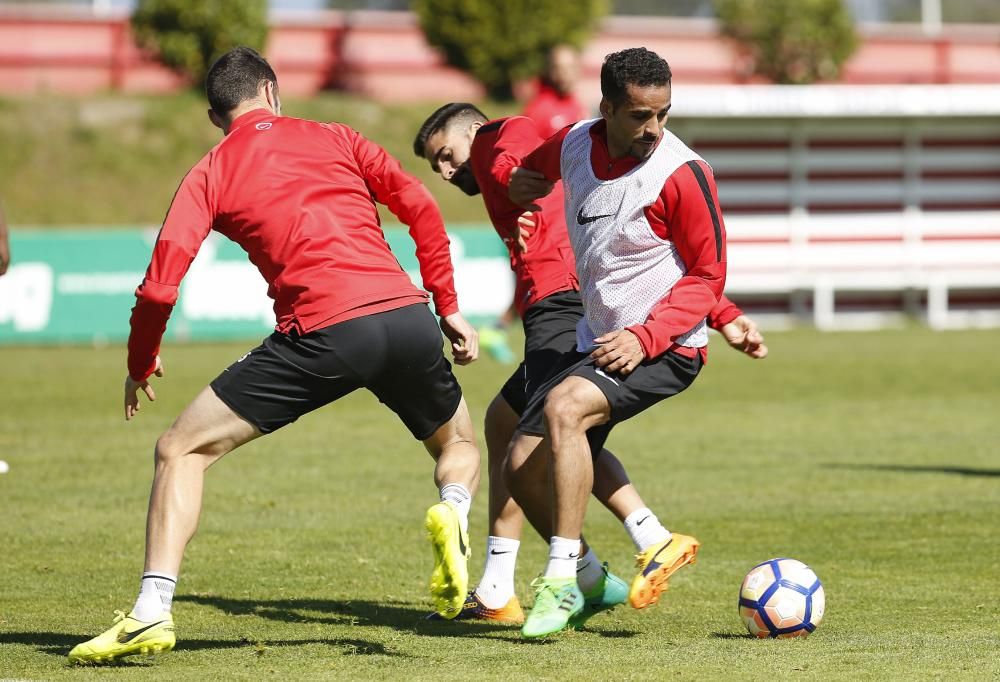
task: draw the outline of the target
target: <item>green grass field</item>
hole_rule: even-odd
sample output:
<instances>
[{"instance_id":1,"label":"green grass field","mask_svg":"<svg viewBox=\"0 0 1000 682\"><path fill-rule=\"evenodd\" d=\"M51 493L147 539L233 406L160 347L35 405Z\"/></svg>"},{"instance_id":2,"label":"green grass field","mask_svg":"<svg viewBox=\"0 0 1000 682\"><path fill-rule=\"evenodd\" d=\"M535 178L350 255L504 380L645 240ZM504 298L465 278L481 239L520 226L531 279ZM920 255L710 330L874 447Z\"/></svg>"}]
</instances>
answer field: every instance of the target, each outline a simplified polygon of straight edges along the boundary
<instances>
[{"instance_id":1,"label":"green grass field","mask_svg":"<svg viewBox=\"0 0 1000 682\"><path fill-rule=\"evenodd\" d=\"M0 679L256 679L375 678L398 679L996 679L1000 674L1000 458L1000 372L996 332L935 333L913 329L860 334L771 333L771 358L753 363L713 341L712 362L690 391L617 429L609 444L625 462L641 492L669 527L698 536L704 544L698 565L678 573L662 603L642 613L624 607L593 619L589 630L525 644L516 629L486 624L424 623L431 555L421 529L423 510L435 500L430 460L396 420L368 394L357 394L229 456L209 473L201 529L188 550L175 604L178 650L157 660L122 664L113 670L71 669L64 661L70 646L108 627L114 610L131 606L141 570L144 519L154 440L196 391L251 344L170 346L163 353L168 376L157 383L159 398L128 425L121 419L122 348L0 349L0 454L12 467L0 480ZM824 625L806 641L760 641L749 638L736 614L736 593L748 568L773 556L791 556L811 564L825 584L828 609ZM586 530L598 553L621 575L631 576L632 546L611 514L593 505ZM458 371L477 421L508 370L488 360ZM522 547L518 578L521 600L530 602L528 583L544 565L545 545L530 535ZM481 494L473 508L473 578L481 569L486 504Z\"/></svg>"}]
</instances>

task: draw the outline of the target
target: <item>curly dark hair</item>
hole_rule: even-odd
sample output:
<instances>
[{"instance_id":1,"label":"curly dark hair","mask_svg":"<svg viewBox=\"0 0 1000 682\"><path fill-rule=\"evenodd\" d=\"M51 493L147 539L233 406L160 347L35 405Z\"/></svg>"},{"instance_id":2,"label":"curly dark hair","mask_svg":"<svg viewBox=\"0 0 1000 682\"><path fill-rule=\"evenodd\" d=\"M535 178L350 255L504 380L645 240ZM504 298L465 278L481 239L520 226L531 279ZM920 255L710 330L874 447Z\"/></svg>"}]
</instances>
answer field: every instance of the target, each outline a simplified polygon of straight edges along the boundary
<instances>
[{"instance_id":1,"label":"curly dark hair","mask_svg":"<svg viewBox=\"0 0 1000 682\"><path fill-rule=\"evenodd\" d=\"M643 47L627 49L607 55L603 64L600 77L602 96L616 105L624 101L626 96L626 85L643 86L652 86L669 85L672 75L668 63L657 54Z\"/></svg>"}]
</instances>

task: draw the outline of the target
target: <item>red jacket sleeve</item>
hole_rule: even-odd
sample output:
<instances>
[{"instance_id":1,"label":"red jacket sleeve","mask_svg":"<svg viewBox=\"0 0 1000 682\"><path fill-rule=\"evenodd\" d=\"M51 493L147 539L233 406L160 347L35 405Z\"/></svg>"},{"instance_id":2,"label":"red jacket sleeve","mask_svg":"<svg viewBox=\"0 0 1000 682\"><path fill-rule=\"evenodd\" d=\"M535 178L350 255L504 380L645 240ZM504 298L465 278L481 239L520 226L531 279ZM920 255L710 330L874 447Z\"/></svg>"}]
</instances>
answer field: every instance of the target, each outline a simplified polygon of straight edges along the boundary
<instances>
[{"instance_id":1,"label":"red jacket sleeve","mask_svg":"<svg viewBox=\"0 0 1000 682\"><path fill-rule=\"evenodd\" d=\"M214 219L210 204L207 172L209 160L207 155L184 178L173 199L157 239L145 277L135 292L136 304L132 311L128 344L128 370L132 380L143 381L153 373L162 338L168 320L179 293L179 285L212 227Z\"/></svg>"},{"instance_id":2,"label":"red jacket sleeve","mask_svg":"<svg viewBox=\"0 0 1000 682\"><path fill-rule=\"evenodd\" d=\"M410 235L416 245L416 256L419 264L423 286L432 294L437 314L442 317L458 311L458 299L454 284L453 269L450 253L450 244L439 208L429 191L418 179L404 171L398 161L378 145L354 131L354 154L364 178L376 201L385 205L400 221L408 226Z\"/></svg>"},{"instance_id":3,"label":"red jacket sleeve","mask_svg":"<svg viewBox=\"0 0 1000 682\"><path fill-rule=\"evenodd\" d=\"M638 337L647 358L656 357L667 351L679 336L687 332L708 316L723 295L726 271L725 231L711 169L705 162L691 162L677 169L668 179L661 193L665 221L670 232L670 237L687 271L652 310L644 324L627 327Z\"/></svg>"},{"instance_id":4,"label":"red jacket sleeve","mask_svg":"<svg viewBox=\"0 0 1000 682\"><path fill-rule=\"evenodd\" d=\"M567 126L547 139L525 157L520 165L528 169L540 172L549 180L554 182L561 179L561 155L562 143L572 126ZM508 185L510 173L512 166L503 178L498 178L504 185Z\"/></svg>"},{"instance_id":5,"label":"red jacket sleeve","mask_svg":"<svg viewBox=\"0 0 1000 682\"><path fill-rule=\"evenodd\" d=\"M534 122L530 119L523 116L509 118L503 125L494 145L490 173L497 182L505 187L509 184L510 174L513 168L520 166L524 157L537 148L543 141Z\"/></svg>"},{"instance_id":6,"label":"red jacket sleeve","mask_svg":"<svg viewBox=\"0 0 1000 682\"><path fill-rule=\"evenodd\" d=\"M722 295L718 304L709 313L707 322L710 327L718 331L724 326L745 313L734 303L724 295Z\"/></svg>"}]
</instances>

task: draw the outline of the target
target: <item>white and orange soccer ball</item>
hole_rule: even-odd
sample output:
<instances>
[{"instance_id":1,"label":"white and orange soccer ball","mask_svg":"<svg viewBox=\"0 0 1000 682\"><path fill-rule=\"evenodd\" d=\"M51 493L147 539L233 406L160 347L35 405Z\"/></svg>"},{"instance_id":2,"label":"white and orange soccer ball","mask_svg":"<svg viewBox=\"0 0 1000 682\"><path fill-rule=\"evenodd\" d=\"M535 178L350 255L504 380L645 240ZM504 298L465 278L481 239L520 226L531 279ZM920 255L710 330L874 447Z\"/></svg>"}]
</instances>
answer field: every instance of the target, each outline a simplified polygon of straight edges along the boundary
<instances>
[{"instance_id":1,"label":"white and orange soccer ball","mask_svg":"<svg viewBox=\"0 0 1000 682\"><path fill-rule=\"evenodd\" d=\"M823 587L813 570L800 561L786 558L775 558L757 565L744 577L739 596L739 613L750 633L759 638L787 638L805 636L814 631L822 621L825 608L825 596Z\"/></svg>"}]
</instances>

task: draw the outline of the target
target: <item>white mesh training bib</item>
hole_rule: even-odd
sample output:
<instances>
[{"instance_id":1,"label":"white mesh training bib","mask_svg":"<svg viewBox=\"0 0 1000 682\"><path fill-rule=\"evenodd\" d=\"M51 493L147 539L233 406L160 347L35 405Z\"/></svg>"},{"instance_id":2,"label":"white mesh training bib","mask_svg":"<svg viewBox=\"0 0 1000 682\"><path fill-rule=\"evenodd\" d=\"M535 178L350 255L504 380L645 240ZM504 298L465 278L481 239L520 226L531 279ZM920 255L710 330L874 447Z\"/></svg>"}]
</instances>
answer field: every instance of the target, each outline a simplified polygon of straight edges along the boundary
<instances>
[{"instance_id":1,"label":"white mesh training bib","mask_svg":"<svg viewBox=\"0 0 1000 682\"><path fill-rule=\"evenodd\" d=\"M594 347L594 339L612 331L645 322L652 309L687 271L672 242L658 237L649 224L643 210L654 203L671 174L686 162L703 160L667 130L649 159L621 177L606 181L598 180L592 170L590 128L599 118L577 123L565 137L561 149L561 172L564 185L566 221L574 254L585 312L577 327L577 349L586 353ZM708 341L706 325L703 321L675 340L680 346L703 347Z\"/></svg>"}]
</instances>

